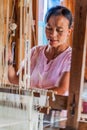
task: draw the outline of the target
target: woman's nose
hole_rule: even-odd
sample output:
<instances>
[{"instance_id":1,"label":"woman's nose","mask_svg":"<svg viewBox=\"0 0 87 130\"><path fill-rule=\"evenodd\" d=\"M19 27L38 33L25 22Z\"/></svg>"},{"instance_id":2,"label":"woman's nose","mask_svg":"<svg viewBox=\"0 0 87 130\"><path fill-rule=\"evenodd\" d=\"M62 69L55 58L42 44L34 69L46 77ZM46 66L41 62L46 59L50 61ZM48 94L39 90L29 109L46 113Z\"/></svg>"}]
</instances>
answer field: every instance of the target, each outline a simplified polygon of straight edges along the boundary
<instances>
[{"instance_id":1,"label":"woman's nose","mask_svg":"<svg viewBox=\"0 0 87 130\"><path fill-rule=\"evenodd\" d=\"M56 30L54 28L51 33L50 34L50 35L55 36L59 35L58 34Z\"/></svg>"}]
</instances>

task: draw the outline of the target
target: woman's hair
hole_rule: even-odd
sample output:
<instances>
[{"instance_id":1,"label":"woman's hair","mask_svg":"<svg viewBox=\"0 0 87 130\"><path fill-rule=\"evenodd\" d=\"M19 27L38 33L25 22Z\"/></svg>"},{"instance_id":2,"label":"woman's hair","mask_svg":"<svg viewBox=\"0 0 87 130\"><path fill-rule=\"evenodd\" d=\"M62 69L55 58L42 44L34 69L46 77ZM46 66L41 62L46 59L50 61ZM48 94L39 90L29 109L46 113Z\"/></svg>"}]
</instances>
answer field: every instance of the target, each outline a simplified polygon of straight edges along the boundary
<instances>
[{"instance_id":1,"label":"woman's hair","mask_svg":"<svg viewBox=\"0 0 87 130\"><path fill-rule=\"evenodd\" d=\"M72 14L70 10L63 6L56 6L51 8L50 8L47 12L45 16L45 23L47 23L50 17L53 16L57 16L61 15L68 19L69 21L69 29L71 27L73 19L72 21Z\"/></svg>"}]
</instances>

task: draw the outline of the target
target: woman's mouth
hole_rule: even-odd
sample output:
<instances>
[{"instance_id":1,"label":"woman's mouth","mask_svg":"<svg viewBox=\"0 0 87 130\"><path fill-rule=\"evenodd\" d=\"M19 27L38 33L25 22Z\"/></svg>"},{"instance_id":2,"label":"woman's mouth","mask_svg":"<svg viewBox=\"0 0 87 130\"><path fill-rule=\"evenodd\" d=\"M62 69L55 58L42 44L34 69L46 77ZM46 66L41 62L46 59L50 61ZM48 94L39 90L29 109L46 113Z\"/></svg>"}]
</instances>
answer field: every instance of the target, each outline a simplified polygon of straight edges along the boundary
<instances>
[{"instance_id":1,"label":"woman's mouth","mask_svg":"<svg viewBox=\"0 0 87 130\"><path fill-rule=\"evenodd\" d=\"M51 44L52 43L58 43L58 40L49 40Z\"/></svg>"}]
</instances>

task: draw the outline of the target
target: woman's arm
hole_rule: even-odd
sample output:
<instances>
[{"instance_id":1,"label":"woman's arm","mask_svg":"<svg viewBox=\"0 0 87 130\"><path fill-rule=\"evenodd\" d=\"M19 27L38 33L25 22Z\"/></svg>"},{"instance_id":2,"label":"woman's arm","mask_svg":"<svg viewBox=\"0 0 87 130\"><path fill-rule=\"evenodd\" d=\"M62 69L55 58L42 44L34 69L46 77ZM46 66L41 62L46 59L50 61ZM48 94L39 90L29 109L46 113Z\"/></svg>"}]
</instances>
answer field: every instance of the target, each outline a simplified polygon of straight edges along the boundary
<instances>
[{"instance_id":1,"label":"woman's arm","mask_svg":"<svg viewBox=\"0 0 87 130\"><path fill-rule=\"evenodd\" d=\"M16 73L15 67L13 65L13 58L11 50L11 47L9 45L8 52L8 79L10 83L14 84L18 84L19 82L19 78Z\"/></svg>"},{"instance_id":2,"label":"woman's arm","mask_svg":"<svg viewBox=\"0 0 87 130\"><path fill-rule=\"evenodd\" d=\"M52 90L56 93L54 94L63 95L68 91L69 91L69 84L70 76L70 72L64 72L62 78L61 79L58 87L54 87L49 90Z\"/></svg>"},{"instance_id":3,"label":"woman's arm","mask_svg":"<svg viewBox=\"0 0 87 130\"><path fill-rule=\"evenodd\" d=\"M14 84L18 84L19 82L19 78L16 73L15 69L11 63L9 66L8 64L8 78L10 82L10 83Z\"/></svg>"}]
</instances>

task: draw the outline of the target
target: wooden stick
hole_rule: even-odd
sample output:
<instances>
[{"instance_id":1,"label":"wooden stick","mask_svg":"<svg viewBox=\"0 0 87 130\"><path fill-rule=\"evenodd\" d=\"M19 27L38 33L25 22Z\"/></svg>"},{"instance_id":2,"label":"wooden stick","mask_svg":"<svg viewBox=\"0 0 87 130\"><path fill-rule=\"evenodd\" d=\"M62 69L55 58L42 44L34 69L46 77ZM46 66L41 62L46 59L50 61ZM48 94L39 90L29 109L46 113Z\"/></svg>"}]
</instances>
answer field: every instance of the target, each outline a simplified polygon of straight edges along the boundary
<instances>
[{"instance_id":1,"label":"wooden stick","mask_svg":"<svg viewBox=\"0 0 87 130\"><path fill-rule=\"evenodd\" d=\"M22 12L23 4L23 0L20 0L19 4L20 10L20 50L19 63L21 63L22 59ZM21 88L22 82L22 69L19 74L19 85Z\"/></svg>"},{"instance_id":2,"label":"wooden stick","mask_svg":"<svg viewBox=\"0 0 87 130\"><path fill-rule=\"evenodd\" d=\"M3 5L4 7L4 2L2 1L0 1L0 6L1 4L0 11L0 54L1 58L0 63L0 84L3 80L3 64L4 56L3 58L4 46L4 40L3 42L4 36L3 38L4 34L3 36L4 32L3 34L4 30L4 9Z\"/></svg>"},{"instance_id":3,"label":"wooden stick","mask_svg":"<svg viewBox=\"0 0 87 130\"><path fill-rule=\"evenodd\" d=\"M8 59L8 45L9 47L8 43L8 39L9 25L9 0L5 1L7 2L7 6L6 4L7 8L6 12L7 10L6 15L6 31L5 29L6 33L6 42L5 40L6 48L5 52L6 50L5 54L6 52L5 57L6 57L5 60L4 73L4 82L8 82L8 61L7 63Z\"/></svg>"}]
</instances>

